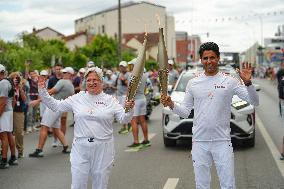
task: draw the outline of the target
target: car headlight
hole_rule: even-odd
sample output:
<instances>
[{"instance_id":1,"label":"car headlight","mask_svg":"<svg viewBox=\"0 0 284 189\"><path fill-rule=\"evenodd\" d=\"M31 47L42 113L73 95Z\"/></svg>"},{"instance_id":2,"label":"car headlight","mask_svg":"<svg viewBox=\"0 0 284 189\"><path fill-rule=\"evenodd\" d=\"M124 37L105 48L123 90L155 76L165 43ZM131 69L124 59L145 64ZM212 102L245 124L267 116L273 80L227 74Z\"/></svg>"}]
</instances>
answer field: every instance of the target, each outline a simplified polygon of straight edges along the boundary
<instances>
[{"instance_id":1,"label":"car headlight","mask_svg":"<svg viewBox=\"0 0 284 189\"><path fill-rule=\"evenodd\" d=\"M247 121L249 124L251 126L253 122L252 117L250 114L247 116Z\"/></svg>"},{"instance_id":2,"label":"car headlight","mask_svg":"<svg viewBox=\"0 0 284 189\"><path fill-rule=\"evenodd\" d=\"M249 103L245 101L237 101L239 102L232 103L232 106L237 110L244 108L250 105L249 104Z\"/></svg>"},{"instance_id":3,"label":"car headlight","mask_svg":"<svg viewBox=\"0 0 284 189\"><path fill-rule=\"evenodd\" d=\"M167 125L169 121L169 115L166 115L165 118L165 125Z\"/></svg>"}]
</instances>

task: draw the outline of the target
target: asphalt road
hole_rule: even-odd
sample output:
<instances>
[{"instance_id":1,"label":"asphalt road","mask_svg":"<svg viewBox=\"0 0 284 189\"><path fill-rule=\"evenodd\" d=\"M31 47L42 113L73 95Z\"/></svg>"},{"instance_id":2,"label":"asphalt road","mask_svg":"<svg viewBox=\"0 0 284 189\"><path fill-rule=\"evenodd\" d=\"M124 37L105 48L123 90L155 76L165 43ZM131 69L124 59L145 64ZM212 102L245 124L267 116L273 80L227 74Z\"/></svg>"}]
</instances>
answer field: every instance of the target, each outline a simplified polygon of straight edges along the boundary
<instances>
[{"instance_id":1,"label":"asphalt road","mask_svg":"<svg viewBox=\"0 0 284 189\"><path fill-rule=\"evenodd\" d=\"M139 151L128 151L126 146L132 143L132 135L118 135L119 125L115 124L114 129L114 133L116 153L116 157L109 183L109 189L181 189L194 188L195 184L192 164L190 154L191 147L187 142L179 143L177 147L171 148L165 148L163 144L161 124L161 107L156 107L149 121L149 131L152 145L150 148ZM61 153L61 147L54 148L51 146L52 138L49 138L44 149L45 157L40 159L29 158L28 153L32 152L36 146L38 138L38 132L25 135L25 158L19 160L19 165L5 170L0 170L0 189L35 189L33 188L48 189L52 188L59 189L65 189L70 188L71 178L69 156ZM258 127L256 129L256 144L254 148L235 147L235 170L237 189L284 189L284 180L267 144L264 139ZM284 132L284 127L281 127L281 120L278 114L278 109L274 107L278 100L272 95L268 84L261 85L266 88L259 91L261 104L257 109L257 113L268 132L278 149L281 147L281 138ZM212 172L212 189L219 188L219 182L214 166ZM72 141L72 134L73 128L69 128L67 135L70 145ZM255 81L263 83L267 81ZM90 181L88 188L91 188Z\"/></svg>"}]
</instances>

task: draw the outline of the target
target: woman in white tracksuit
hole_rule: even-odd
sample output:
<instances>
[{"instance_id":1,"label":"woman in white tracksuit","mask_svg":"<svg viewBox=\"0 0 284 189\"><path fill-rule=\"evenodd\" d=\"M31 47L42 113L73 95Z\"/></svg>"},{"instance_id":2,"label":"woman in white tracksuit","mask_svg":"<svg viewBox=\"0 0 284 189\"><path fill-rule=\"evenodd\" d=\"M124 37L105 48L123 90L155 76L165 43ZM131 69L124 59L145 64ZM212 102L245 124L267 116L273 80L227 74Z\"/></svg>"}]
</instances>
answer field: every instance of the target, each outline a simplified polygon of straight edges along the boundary
<instances>
[{"instance_id":1,"label":"woman in white tracksuit","mask_svg":"<svg viewBox=\"0 0 284 189\"><path fill-rule=\"evenodd\" d=\"M237 79L218 71L218 63L220 59L220 54L218 45L212 42L208 42L201 45L199 52L204 69L204 72L198 75L188 82L184 99L181 104L174 103L169 96L161 96L161 101L165 106L169 106L174 113L184 118L188 117L194 105L194 118L192 132L193 132L192 145L192 159L194 168L196 185L196 189L210 189L211 174L210 169L214 161L220 183L220 189L235 189L234 162L234 157L230 134L230 125L231 105L233 94L255 106L259 105L259 98L254 87L251 82L251 64L244 64L241 71L239 71L240 78L243 80L244 84Z\"/></svg>"},{"instance_id":2,"label":"woman in white tracksuit","mask_svg":"<svg viewBox=\"0 0 284 189\"><path fill-rule=\"evenodd\" d=\"M56 100L50 96L45 88L45 84L39 79L39 93L42 99L42 102L54 111L59 111L63 112L72 111L74 114L75 123L74 128L74 138L70 158L71 164L72 180L71 189L86 189L89 173L93 180L92 189L106 189L114 157L113 129L113 125L114 118L122 123L126 123L130 121L133 114L133 110L127 113L115 98L102 92L103 88L103 81L102 83L103 74L101 69L97 67L93 67L88 69L85 75L86 85L86 91L82 91L64 100ZM134 105L133 101L125 102L125 106L132 109Z\"/></svg>"}]
</instances>

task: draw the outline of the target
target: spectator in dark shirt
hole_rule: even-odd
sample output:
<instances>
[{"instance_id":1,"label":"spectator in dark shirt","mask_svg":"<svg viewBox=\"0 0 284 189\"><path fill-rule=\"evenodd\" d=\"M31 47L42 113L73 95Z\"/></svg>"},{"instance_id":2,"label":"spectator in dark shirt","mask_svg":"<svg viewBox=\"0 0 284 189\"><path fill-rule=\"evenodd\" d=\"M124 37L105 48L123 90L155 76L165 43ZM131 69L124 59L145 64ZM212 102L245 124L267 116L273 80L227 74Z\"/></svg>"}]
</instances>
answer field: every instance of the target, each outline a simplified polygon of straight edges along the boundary
<instances>
[{"instance_id":1,"label":"spectator in dark shirt","mask_svg":"<svg viewBox=\"0 0 284 189\"><path fill-rule=\"evenodd\" d=\"M26 78L29 84L30 88L29 87L28 98L29 102L27 118L27 132L32 132L33 128L35 125L36 121L40 121L35 119L38 117L37 116L37 112L39 107L37 106L32 106L34 105L30 104L30 101L37 100L38 98L38 76L37 72L33 71L30 71L28 75L26 72Z\"/></svg>"},{"instance_id":2,"label":"spectator in dark shirt","mask_svg":"<svg viewBox=\"0 0 284 189\"><path fill-rule=\"evenodd\" d=\"M50 76L47 88L50 89L54 87L58 81L62 78L62 74L61 72L62 68L63 68L61 64L55 64L54 69L53 67L54 71L53 74Z\"/></svg>"},{"instance_id":3,"label":"spectator in dark shirt","mask_svg":"<svg viewBox=\"0 0 284 189\"><path fill-rule=\"evenodd\" d=\"M82 80L83 82L85 72L85 68L81 68L78 73L79 74L75 74L73 75L77 75L73 77L73 81L72 82L75 90L75 94L76 93L80 92L81 86Z\"/></svg>"},{"instance_id":4,"label":"spectator in dark shirt","mask_svg":"<svg viewBox=\"0 0 284 189\"><path fill-rule=\"evenodd\" d=\"M278 71L276 75L277 79L278 84L277 82L278 96L280 93L279 92L280 88L278 87L281 85L279 85L284 75L284 62L282 62L280 66L280 69ZM280 115L282 115L281 108L281 104L279 100L279 107Z\"/></svg>"}]
</instances>

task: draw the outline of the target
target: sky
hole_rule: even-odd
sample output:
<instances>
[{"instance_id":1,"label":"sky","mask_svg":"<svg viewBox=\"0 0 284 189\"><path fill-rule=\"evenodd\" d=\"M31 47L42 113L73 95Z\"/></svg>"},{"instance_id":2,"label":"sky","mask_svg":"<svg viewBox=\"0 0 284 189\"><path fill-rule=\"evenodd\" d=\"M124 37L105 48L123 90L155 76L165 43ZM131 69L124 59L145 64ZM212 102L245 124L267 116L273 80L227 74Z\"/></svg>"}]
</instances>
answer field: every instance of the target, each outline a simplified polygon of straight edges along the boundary
<instances>
[{"instance_id":1,"label":"sky","mask_svg":"<svg viewBox=\"0 0 284 189\"><path fill-rule=\"evenodd\" d=\"M247 0L156 0L147 0L149 2L164 6L169 14L175 16L175 27L176 31L187 31L189 35L199 35L202 42L213 41L219 44L221 51L228 52L228 51L241 52L245 50L257 41L261 45L261 39L265 38L274 37L279 25L284 25L284 0L255 0L251 1ZM74 34L74 20L100 11L118 4L118 0L52 0L48 1L40 0L0 0L0 38L6 41L13 41L18 34L24 31L31 32L33 27L40 29L48 26L66 35ZM128 0L121 0L121 3L128 2ZM209 32L209 36L205 35ZM131 0L136 2L138 0Z\"/></svg>"}]
</instances>

